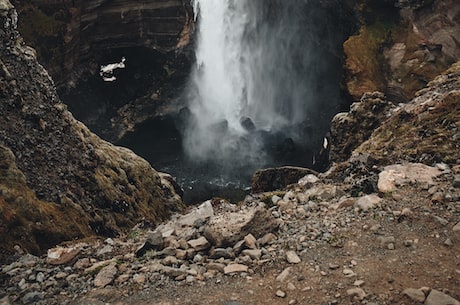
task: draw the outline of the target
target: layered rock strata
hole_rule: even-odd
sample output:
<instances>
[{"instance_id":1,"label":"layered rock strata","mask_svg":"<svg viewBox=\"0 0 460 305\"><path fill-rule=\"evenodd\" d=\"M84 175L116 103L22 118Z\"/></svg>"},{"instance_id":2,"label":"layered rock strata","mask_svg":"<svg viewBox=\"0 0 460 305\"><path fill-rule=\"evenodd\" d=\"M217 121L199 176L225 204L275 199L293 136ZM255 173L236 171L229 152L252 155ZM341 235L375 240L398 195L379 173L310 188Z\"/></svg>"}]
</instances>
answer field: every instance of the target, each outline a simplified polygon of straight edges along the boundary
<instances>
[{"instance_id":1,"label":"layered rock strata","mask_svg":"<svg viewBox=\"0 0 460 305\"><path fill-rule=\"evenodd\" d=\"M8 0L1 0L0 5L0 38L2 42L0 49L0 112L2 119L0 123L0 151L2 155L0 188L1 220L0 231L2 251L11 252L15 243L29 251L38 253L53 244L69 239L97 234L113 236L135 224L142 219L155 224L168 216L170 211L179 209L182 201L165 175L163 179L148 163L128 149L114 146L100 139L74 118L57 96L53 81L45 70L37 61L35 51L25 45L17 30L17 14Z\"/></svg>"}]
</instances>

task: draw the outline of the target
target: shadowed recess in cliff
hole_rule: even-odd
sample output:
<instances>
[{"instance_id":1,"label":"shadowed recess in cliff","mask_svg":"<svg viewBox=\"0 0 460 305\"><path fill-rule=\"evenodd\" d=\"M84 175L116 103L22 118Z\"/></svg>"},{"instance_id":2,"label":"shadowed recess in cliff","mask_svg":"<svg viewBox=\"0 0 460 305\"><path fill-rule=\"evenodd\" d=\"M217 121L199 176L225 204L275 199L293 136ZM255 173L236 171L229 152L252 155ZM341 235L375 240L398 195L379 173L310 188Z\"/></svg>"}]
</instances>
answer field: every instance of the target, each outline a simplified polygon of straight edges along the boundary
<instances>
[{"instance_id":1,"label":"shadowed recess in cliff","mask_svg":"<svg viewBox=\"0 0 460 305\"><path fill-rule=\"evenodd\" d=\"M192 74L187 95L190 113L184 132L184 148L189 159L197 163L215 164L224 175L230 172L250 173L257 168L283 164L313 166L313 153L319 149L333 114L339 110L341 72L341 44L345 30L338 27L339 21L334 18L334 9L331 5L332 1L326 1L327 4L304 0L280 1L243 0L237 1L227 0L209 1L193 0L198 26L196 56L196 64Z\"/></svg>"}]
</instances>

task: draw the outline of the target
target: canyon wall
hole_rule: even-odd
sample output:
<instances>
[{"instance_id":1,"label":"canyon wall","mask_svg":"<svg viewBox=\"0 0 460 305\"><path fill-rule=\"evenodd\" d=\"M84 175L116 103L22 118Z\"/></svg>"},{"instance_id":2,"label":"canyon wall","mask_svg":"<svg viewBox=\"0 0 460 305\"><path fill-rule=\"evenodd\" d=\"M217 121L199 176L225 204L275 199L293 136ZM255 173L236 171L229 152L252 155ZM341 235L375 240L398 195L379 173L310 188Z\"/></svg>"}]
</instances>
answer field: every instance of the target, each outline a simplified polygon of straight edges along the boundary
<instances>
[{"instance_id":1,"label":"canyon wall","mask_svg":"<svg viewBox=\"0 0 460 305\"><path fill-rule=\"evenodd\" d=\"M159 174L144 160L128 149L115 146L99 138L80 122L75 119L58 97L53 81L44 68L38 63L35 51L25 44L17 29L18 14L8 0L1 0L0 5L0 97L0 191L0 254L10 254L15 245L37 254L62 241L97 235L114 236L131 228L141 221L154 225L167 218L171 211L182 209L182 200L175 190L172 181L167 175Z\"/></svg>"},{"instance_id":2,"label":"canyon wall","mask_svg":"<svg viewBox=\"0 0 460 305\"><path fill-rule=\"evenodd\" d=\"M110 1L106 0L88 1L69 0L57 1L38 0L40 1L13 1L20 15L19 29L26 42L37 50L39 60L46 68L55 81L60 95L74 115L99 135L113 142L120 140L125 134L152 117L164 116L181 108L177 105L180 95L180 86L184 85L189 72L190 61L190 35L193 25L193 14L188 0L127 1L123 0ZM126 69L118 75L116 84L103 81L99 74L100 66L120 61L121 57L126 57Z\"/></svg>"}]
</instances>

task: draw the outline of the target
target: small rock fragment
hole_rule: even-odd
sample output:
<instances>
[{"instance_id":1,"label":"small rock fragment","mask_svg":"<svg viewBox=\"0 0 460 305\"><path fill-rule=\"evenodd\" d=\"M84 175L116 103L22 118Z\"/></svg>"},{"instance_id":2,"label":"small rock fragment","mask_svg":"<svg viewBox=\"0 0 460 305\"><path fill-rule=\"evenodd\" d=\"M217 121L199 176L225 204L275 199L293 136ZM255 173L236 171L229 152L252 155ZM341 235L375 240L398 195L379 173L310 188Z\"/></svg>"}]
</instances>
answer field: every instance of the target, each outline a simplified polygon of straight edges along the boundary
<instances>
[{"instance_id":1,"label":"small rock fragment","mask_svg":"<svg viewBox=\"0 0 460 305\"><path fill-rule=\"evenodd\" d=\"M347 295L356 297L360 300L363 300L366 296L366 295L365 291L361 288L352 288L347 290Z\"/></svg>"},{"instance_id":2,"label":"small rock fragment","mask_svg":"<svg viewBox=\"0 0 460 305\"><path fill-rule=\"evenodd\" d=\"M6 296L0 299L0 305L11 305L11 302L8 296Z\"/></svg>"},{"instance_id":3,"label":"small rock fragment","mask_svg":"<svg viewBox=\"0 0 460 305\"><path fill-rule=\"evenodd\" d=\"M281 290L277 290L276 292L276 296L281 298L285 298L286 297L286 293L285 292Z\"/></svg>"},{"instance_id":4,"label":"small rock fragment","mask_svg":"<svg viewBox=\"0 0 460 305\"><path fill-rule=\"evenodd\" d=\"M263 246L267 244L269 244L276 240L276 235L272 233L268 233L259 239L258 240L259 245ZM459 229L460 231L460 227L459 225Z\"/></svg>"},{"instance_id":5,"label":"small rock fragment","mask_svg":"<svg viewBox=\"0 0 460 305\"><path fill-rule=\"evenodd\" d=\"M355 207L359 209L360 210L366 211L375 207L382 201L382 198L375 194L369 194L371 195L367 195L360 198L355 202Z\"/></svg>"},{"instance_id":6,"label":"small rock fragment","mask_svg":"<svg viewBox=\"0 0 460 305\"><path fill-rule=\"evenodd\" d=\"M293 264L297 264L301 262L301 260L298 255L297 255L295 251L287 251L286 254L286 258L288 262L288 263Z\"/></svg>"},{"instance_id":7,"label":"small rock fragment","mask_svg":"<svg viewBox=\"0 0 460 305\"><path fill-rule=\"evenodd\" d=\"M144 244L136 250L136 256L139 257L143 256L146 252L150 250L154 250L161 251L164 247L164 243L162 233L158 231L150 233L149 233L146 240Z\"/></svg>"},{"instance_id":8,"label":"small rock fragment","mask_svg":"<svg viewBox=\"0 0 460 305\"><path fill-rule=\"evenodd\" d=\"M248 270L248 266L241 264L230 264L224 268L224 274L236 273L241 272L247 272Z\"/></svg>"},{"instance_id":9,"label":"small rock fragment","mask_svg":"<svg viewBox=\"0 0 460 305\"><path fill-rule=\"evenodd\" d=\"M433 216L433 218L436 222L442 226L446 226L449 222L449 221L441 217L437 216Z\"/></svg>"},{"instance_id":10,"label":"small rock fragment","mask_svg":"<svg viewBox=\"0 0 460 305\"><path fill-rule=\"evenodd\" d=\"M244 241L246 246L251 249L257 249L257 241L255 237L251 234L249 234L244 237Z\"/></svg>"},{"instance_id":11,"label":"small rock fragment","mask_svg":"<svg viewBox=\"0 0 460 305\"><path fill-rule=\"evenodd\" d=\"M424 302L426 297L423 291L419 289L409 288L407 289L405 289L402 293L407 296L413 301L422 303Z\"/></svg>"},{"instance_id":12,"label":"small rock fragment","mask_svg":"<svg viewBox=\"0 0 460 305\"><path fill-rule=\"evenodd\" d=\"M460 230L460 222L456 224L452 229L452 231L457 232L459 232Z\"/></svg>"},{"instance_id":13,"label":"small rock fragment","mask_svg":"<svg viewBox=\"0 0 460 305\"><path fill-rule=\"evenodd\" d=\"M134 283L142 285L143 284L146 282L146 276L143 274L135 274L133 277L133 281Z\"/></svg>"},{"instance_id":14,"label":"small rock fragment","mask_svg":"<svg viewBox=\"0 0 460 305\"><path fill-rule=\"evenodd\" d=\"M66 264L73 261L80 252L81 248L72 247L68 248L60 247L55 247L57 248L50 249L48 250L47 255L47 263L54 265L57 265Z\"/></svg>"},{"instance_id":15,"label":"small rock fragment","mask_svg":"<svg viewBox=\"0 0 460 305\"><path fill-rule=\"evenodd\" d=\"M23 304L30 304L38 302L44 298L44 293L42 292L33 291L31 292L26 293L22 299Z\"/></svg>"},{"instance_id":16,"label":"small rock fragment","mask_svg":"<svg viewBox=\"0 0 460 305\"><path fill-rule=\"evenodd\" d=\"M249 256L250 258L259 260L261 258L262 252L261 250L255 249L247 249L242 251L242 254L245 255Z\"/></svg>"},{"instance_id":17,"label":"small rock fragment","mask_svg":"<svg viewBox=\"0 0 460 305\"><path fill-rule=\"evenodd\" d=\"M197 251L202 251L207 249L210 247L210 243L208 241L205 237L200 237L200 238L188 241L188 244Z\"/></svg>"},{"instance_id":18,"label":"small rock fragment","mask_svg":"<svg viewBox=\"0 0 460 305\"><path fill-rule=\"evenodd\" d=\"M291 268L289 267L285 269L276 277L276 281L279 282L284 282L290 274Z\"/></svg>"},{"instance_id":19,"label":"small rock fragment","mask_svg":"<svg viewBox=\"0 0 460 305\"><path fill-rule=\"evenodd\" d=\"M109 284L114 280L115 276L117 273L117 268L115 264L111 264L107 266L106 266L101 269L97 275L94 280L94 286L99 287L104 287Z\"/></svg>"},{"instance_id":20,"label":"small rock fragment","mask_svg":"<svg viewBox=\"0 0 460 305\"><path fill-rule=\"evenodd\" d=\"M437 290L434 289L433 288L427 297L424 304L427 305L460 305L459 301Z\"/></svg>"}]
</instances>

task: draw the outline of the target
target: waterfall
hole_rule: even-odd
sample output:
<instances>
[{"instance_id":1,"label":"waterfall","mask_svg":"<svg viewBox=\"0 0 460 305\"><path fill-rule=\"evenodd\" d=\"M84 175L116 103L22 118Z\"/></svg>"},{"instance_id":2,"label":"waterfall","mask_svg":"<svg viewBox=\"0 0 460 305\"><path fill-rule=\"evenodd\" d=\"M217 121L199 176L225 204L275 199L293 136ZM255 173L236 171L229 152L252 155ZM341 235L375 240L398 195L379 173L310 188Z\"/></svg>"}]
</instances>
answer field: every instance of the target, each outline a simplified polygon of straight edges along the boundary
<instances>
[{"instance_id":1,"label":"waterfall","mask_svg":"<svg viewBox=\"0 0 460 305\"><path fill-rule=\"evenodd\" d=\"M184 132L184 149L189 159L196 162L216 164L222 171L228 171L245 169L251 171L257 168L278 163L289 163L289 154L295 151L306 164L311 163L313 145L320 145L331 115L323 104L338 98L338 84L340 80L330 73L331 61L328 31L317 25L325 22L315 17L316 1L302 0L283 1L279 0L192 0L197 23L196 64L192 74L187 95L190 113ZM333 88L327 85L326 76L335 83Z\"/></svg>"}]
</instances>

